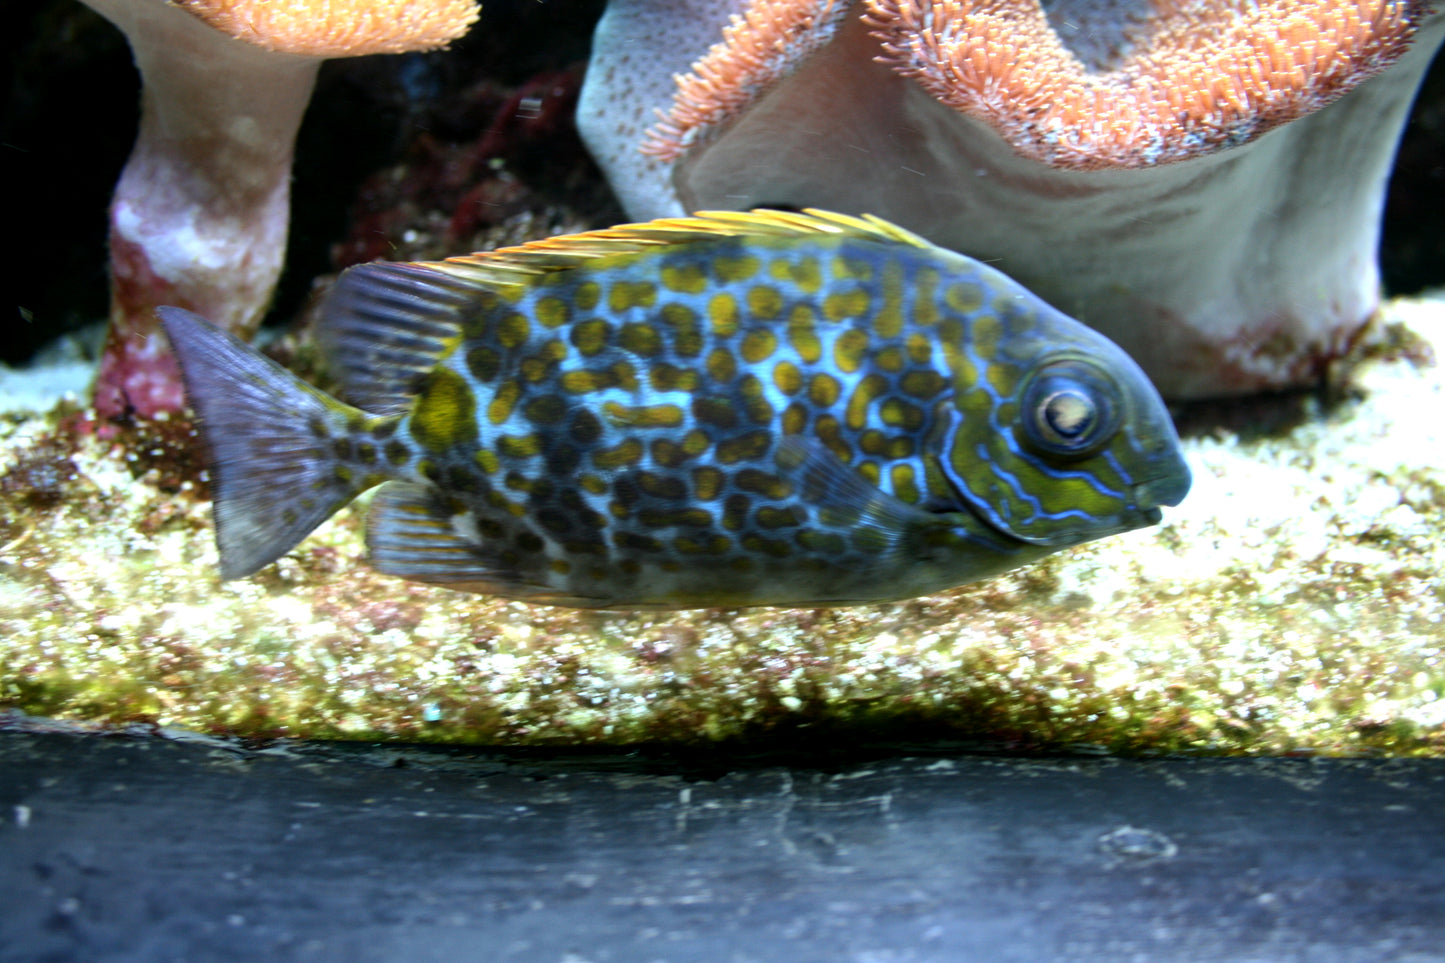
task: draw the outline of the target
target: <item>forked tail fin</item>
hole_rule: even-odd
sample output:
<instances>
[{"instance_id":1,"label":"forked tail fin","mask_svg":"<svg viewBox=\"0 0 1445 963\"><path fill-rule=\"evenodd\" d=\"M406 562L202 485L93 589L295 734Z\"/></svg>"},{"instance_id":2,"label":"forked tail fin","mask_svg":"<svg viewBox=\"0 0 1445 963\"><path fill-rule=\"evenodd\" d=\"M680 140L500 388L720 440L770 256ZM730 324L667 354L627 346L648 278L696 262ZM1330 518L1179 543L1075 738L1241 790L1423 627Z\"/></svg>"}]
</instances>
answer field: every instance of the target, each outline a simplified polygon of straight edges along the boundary
<instances>
[{"instance_id":1,"label":"forked tail fin","mask_svg":"<svg viewBox=\"0 0 1445 963\"><path fill-rule=\"evenodd\" d=\"M348 436L348 422L372 417L319 391L238 339L191 312L171 306L156 309L179 361L190 405L196 413L208 452L215 524L223 579L244 578L279 558L363 490L381 479L359 477L337 455L337 443Z\"/></svg>"}]
</instances>

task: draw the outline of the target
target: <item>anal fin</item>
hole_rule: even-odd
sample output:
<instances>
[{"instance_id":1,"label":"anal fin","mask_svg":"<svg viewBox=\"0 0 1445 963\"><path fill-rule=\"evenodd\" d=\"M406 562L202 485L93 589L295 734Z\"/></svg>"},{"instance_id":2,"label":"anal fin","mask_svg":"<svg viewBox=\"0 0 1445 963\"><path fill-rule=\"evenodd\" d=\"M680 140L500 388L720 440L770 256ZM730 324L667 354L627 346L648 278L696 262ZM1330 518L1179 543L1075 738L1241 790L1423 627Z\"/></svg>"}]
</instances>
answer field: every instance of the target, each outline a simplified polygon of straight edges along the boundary
<instances>
[{"instance_id":1,"label":"anal fin","mask_svg":"<svg viewBox=\"0 0 1445 963\"><path fill-rule=\"evenodd\" d=\"M453 515L440 504L431 490L424 486L392 481L381 488L372 502L368 519L366 538L370 563L380 572L412 580L433 583L491 583L504 584L510 580L509 575L488 564L477 544L461 535L453 525Z\"/></svg>"},{"instance_id":2,"label":"anal fin","mask_svg":"<svg viewBox=\"0 0 1445 963\"><path fill-rule=\"evenodd\" d=\"M453 520L458 517L439 501L434 491L424 486L392 481L382 486L371 503L366 536L369 559L374 568L385 574L462 591L490 594L524 601L592 608L607 604L606 600L577 597L558 591L556 587L528 581L519 573L499 567L479 542L458 531Z\"/></svg>"}]
</instances>

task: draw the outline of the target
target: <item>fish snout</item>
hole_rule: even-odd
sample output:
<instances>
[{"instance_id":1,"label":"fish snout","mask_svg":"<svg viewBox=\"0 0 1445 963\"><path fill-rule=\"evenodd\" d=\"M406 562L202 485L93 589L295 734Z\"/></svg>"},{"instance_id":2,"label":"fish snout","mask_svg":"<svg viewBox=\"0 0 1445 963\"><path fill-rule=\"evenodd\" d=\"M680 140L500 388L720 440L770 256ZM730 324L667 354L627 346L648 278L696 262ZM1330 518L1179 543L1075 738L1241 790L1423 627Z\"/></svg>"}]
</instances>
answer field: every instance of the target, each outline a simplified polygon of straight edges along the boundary
<instances>
[{"instance_id":1,"label":"fish snout","mask_svg":"<svg viewBox=\"0 0 1445 963\"><path fill-rule=\"evenodd\" d=\"M1175 507L1185 498L1191 487L1192 478L1188 469L1181 463L1177 470L1133 485L1130 490L1134 503L1152 524L1157 524L1162 517L1159 506Z\"/></svg>"}]
</instances>

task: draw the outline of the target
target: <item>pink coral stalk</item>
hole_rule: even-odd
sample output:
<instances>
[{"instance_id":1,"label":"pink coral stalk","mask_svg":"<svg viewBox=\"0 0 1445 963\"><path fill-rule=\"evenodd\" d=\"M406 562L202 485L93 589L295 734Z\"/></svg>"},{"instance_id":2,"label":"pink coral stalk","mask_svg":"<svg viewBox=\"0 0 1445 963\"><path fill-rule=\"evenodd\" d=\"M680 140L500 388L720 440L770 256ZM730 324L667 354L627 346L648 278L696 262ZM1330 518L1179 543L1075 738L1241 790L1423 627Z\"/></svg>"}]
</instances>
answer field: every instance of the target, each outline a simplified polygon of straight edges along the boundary
<instances>
[{"instance_id":1,"label":"pink coral stalk","mask_svg":"<svg viewBox=\"0 0 1445 963\"><path fill-rule=\"evenodd\" d=\"M273 293L285 257L293 144L321 63L326 57L435 48L462 34L477 15L472 0L376 0L359 2L247 6L231 0L84 0L127 34L143 81L140 135L117 186L110 210L111 323L95 388L96 411L108 417L130 412L147 417L184 407L179 371L164 341L153 309L161 305L180 305L245 338L255 331Z\"/></svg>"},{"instance_id":2,"label":"pink coral stalk","mask_svg":"<svg viewBox=\"0 0 1445 963\"><path fill-rule=\"evenodd\" d=\"M111 322L94 394L98 413L109 417L129 411L145 416L184 407L178 368L158 331L153 308L165 304L182 305L243 336L254 332L269 301L284 260L289 211L289 182L295 137L321 61L317 58L275 52L223 35L177 6L122 0L86 0L128 34L144 82L139 137L115 191L110 210Z\"/></svg>"}]
</instances>

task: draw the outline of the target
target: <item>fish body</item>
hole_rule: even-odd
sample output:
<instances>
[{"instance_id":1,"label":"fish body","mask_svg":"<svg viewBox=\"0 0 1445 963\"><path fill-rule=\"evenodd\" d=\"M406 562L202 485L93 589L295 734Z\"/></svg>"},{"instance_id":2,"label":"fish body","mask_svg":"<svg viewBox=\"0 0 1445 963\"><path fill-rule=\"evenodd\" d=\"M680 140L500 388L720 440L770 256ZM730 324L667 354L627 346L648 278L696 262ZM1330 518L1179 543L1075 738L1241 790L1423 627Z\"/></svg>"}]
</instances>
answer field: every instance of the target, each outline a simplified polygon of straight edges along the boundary
<instances>
[{"instance_id":1,"label":"fish body","mask_svg":"<svg viewBox=\"0 0 1445 963\"><path fill-rule=\"evenodd\" d=\"M371 563L386 574L537 602L615 608L846 604L926 594L1016 567L1069 545L1158 522L1160 505L1178 504L1190 482L1167 411L1139 368L1109 340L1054 309L1002 274L879 220L826 213L755 211L653 221L438 262L368 264L345 271L325 307L317 334L356 408L305 384L238 341L178 308L161 311L210 451L222 574L242 578L282 555L358 493L379 484L366 530Z\"/></svg>"}]
</instances>

